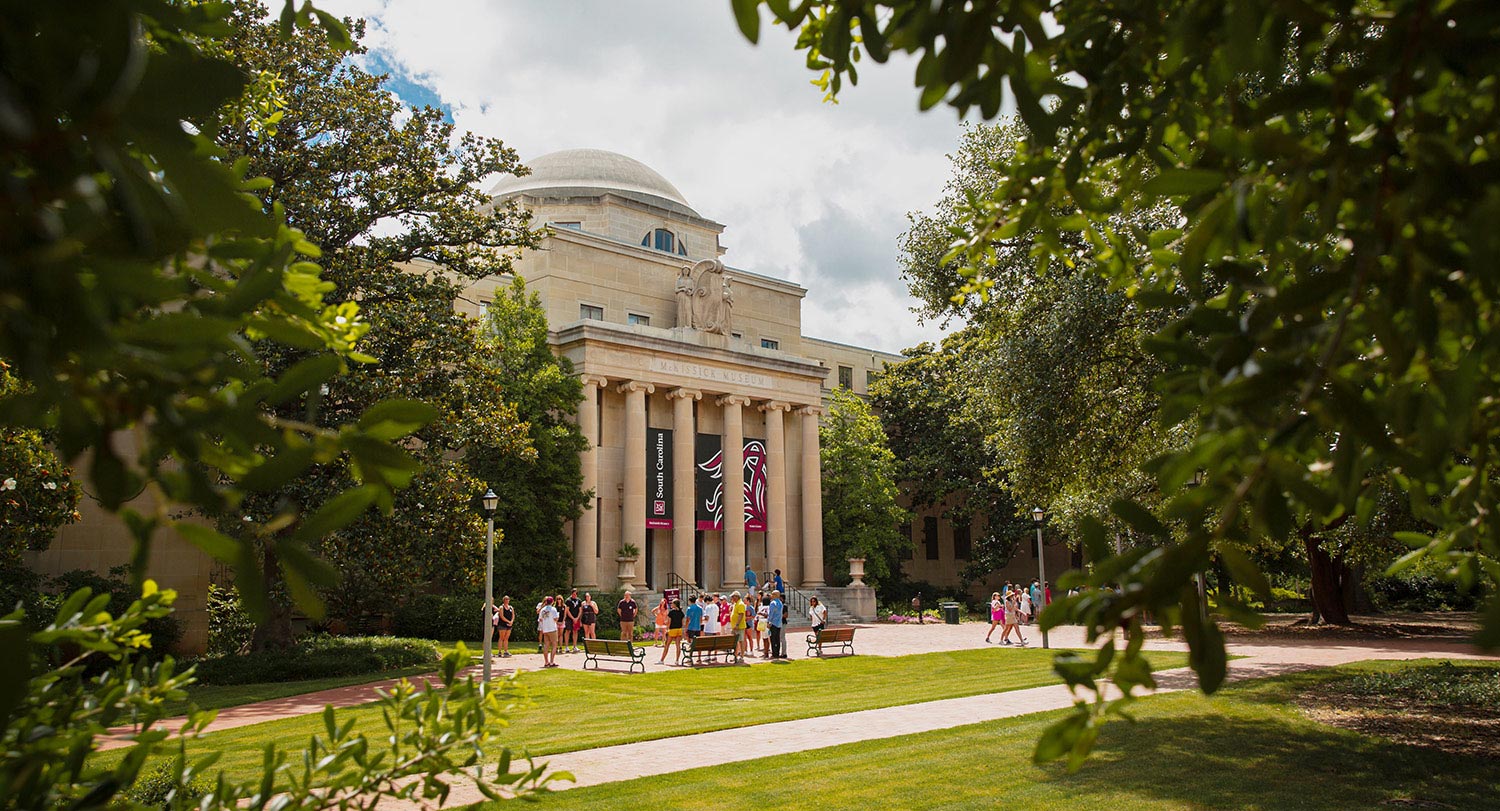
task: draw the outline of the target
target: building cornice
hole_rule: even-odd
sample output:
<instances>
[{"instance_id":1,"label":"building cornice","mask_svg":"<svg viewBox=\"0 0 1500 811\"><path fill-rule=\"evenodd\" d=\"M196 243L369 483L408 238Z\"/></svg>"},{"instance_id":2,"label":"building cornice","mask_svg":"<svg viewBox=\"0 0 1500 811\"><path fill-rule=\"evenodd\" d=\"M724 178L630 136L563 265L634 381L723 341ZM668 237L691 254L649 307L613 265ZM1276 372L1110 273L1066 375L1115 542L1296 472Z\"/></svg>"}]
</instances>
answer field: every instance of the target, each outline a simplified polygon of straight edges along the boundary
<instances>
[{"instance_id":1,"label":"building cornice","mask_svg":"<svg viewBox=\"0 0 1500 811\"><path fill-rule=\"evenodd\" d=\"M658 357L668 357L690 363L710 363L722 366L737 367L769 374L798 377L821 384L827 374L827 368L816 360L748 346L737 348L713 346L712 341L723 338L691 330L664 329L591 320L572 323L549 333L549 343L560 350L582 342L615 347Z\"/></svg>"}]
</instances>

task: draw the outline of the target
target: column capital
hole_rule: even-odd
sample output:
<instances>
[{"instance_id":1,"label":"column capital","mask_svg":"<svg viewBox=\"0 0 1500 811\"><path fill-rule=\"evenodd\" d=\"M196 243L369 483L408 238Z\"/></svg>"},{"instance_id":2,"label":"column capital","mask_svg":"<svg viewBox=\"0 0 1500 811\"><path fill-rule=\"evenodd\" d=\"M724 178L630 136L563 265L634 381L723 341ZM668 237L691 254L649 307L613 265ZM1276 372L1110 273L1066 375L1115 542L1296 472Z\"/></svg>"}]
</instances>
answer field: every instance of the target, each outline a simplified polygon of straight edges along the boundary
<instances>
[{"instance_id":1,"label":"column capital","mask_svg":"<svg viewBox=\"0 0 1500 811\"><path fill-rule=\"evenodd\" d=\"M653 384L642 381L627 381L617 386L617 391L623 394L635 392L643 392L647 394L654 393L655 388Z\"/></svg>"},{"instance_id":2,"label":"column capital","mask_svg":"<svg viewBox=\"0 0 1500 811\"><path fill-rule=\"evenodd\" d=\"M728 406L732 405L743 406L748 406L751 401L747 396L735 394L726 394L716 399L716 404L722 406Z\"/></svg>"},{"instance_id":3,"label":"column capital","mask_svg":"<svg viewBox=\"0 0 1500 811\"><path fill-rule=\"evenodd\" d=\"M607 387L609 383L608 378L599 375L591 374L585 374L580 377L581 382L585 387L592 386L603 388Z\"/></svg>"},{"instance_id":4,"label":"column capital","mask_svg":"<svg viewBox=\"0 0 1500 811\"><path fill-rule=\"evenodd\" d=\"M702 398L702 391L685 388L676 388L667 392L666 397L669 399L680 399L697 401Z\"/></svg>"},{"instance_id":5,"label":"column capital","mask_svg":"<svg viewBox=\"0 0 1500 811\"><path fill-rule=\"evenodd\" d=\"M789 411L793 408L791 404L783 401L768 401L758 406L758 410L763 412L778 411Z\"/></svg>"},{"instance_id":6,"label":"column capital","mask_svg":"<svg viewBox=\"0 0 1500 811\"><path fill-rule=\"evenodd\" d=\"M820 416L823 412L823 407L816 405L807 405L795 408L796 413L805 416L815 417Z\"/></svg>"}]
</instances>

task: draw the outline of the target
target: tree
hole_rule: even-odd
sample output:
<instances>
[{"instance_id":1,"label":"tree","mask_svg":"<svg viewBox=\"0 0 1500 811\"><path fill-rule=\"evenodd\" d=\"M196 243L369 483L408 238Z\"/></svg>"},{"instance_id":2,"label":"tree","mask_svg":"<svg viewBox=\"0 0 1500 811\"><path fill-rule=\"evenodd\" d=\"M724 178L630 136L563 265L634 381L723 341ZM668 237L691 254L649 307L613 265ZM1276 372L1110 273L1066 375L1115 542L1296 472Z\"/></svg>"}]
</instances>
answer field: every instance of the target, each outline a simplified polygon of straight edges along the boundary
<instances>
[{"instance_id":1,"label":"tree","mask_svg":"<svg viewBox=\"0 0 1500 811\"><path fill-rule=\"evenodd\" d=\"M984 339L976 330L965 330L945 338L940 349L926 343L902 353L907 359L888 366L870 386L870 401L881 422L897 465L896 479L913 510L942 509L944 518L955 526L969 526L977 515L986 519L981 533L972 539L970 560L959 574L967 581L977 580L1005 566L1017 552L1030 529L1029 519L1021 519L986 437L992 420L981 398L986 384L975 377L983 360L975 345Z\"/></svg>"},{"instance_id":2,"label":"tree","mask_svg":"<svg viewBox=\"0 0 1500 811\"><path fill-rule=\"evenodd\" d=\"M58 528L79 519L76 508L81 492L70 469L57 458L43 434L35 430L0 427L0 570L8 579L21 563L21 552L44 550L49 546ZM15 393L20 386L4 361L0 361L0 399Z\"/></svg>"},{"instance_id":3,"label":"tree","mask_svg":"<svg viewBox=\"0 0 1500 811\"><path fill-rule=\"evenodd\" d=\"M523 172L514 153L497 140L456 134L438 110L406 108L382 86L386 77L368 74L321 36L283 36L258 3L238 2L226 48L246 74L259 77L281 100L274 128L267 131L228 114L215 139L268 181L261 195L324 247L325 277L337 287L331 296L360 305L368 327L360 348L370 359L331 384L321 400L316 420L336 425L389 397L431 406L436 418L415 430L412 452L424 465L385 515L357 504L356 519L318 545L338 576L316 584L287 583L293 590L321 584L342 618L387 612L423 587L472 588L482 579L484 527L477 512L464 506L484 488L455 457L467 453L499 454L517 462L532 459L527 426L505 400L511 379L481 341L475 323L453 311L461 288L455 278L475 279L508 272L513 248L535 244L526 216L509 207L492 207L476 185L491 174ZM341 458L307 468L295 480L256 496L245 514L270 520L241 527L240 515L226 514L221 523L253 538L262 560L261 575L276 591L280 539L274 518L291 505L322 505L357 472ZM269 621L257 626L255 647L280 646L291 639L289 605L277 599ZM304 362L300 352L266 355L270 368ZM362 53L363 22L349 21L353 53Z\"/></svg>"},{"instance_id":4,"label":"tree","mask_svg":"<svg viewBox=\"0 0 1500 811\"><path fill-rule=\"evenodd\" d=\"M966 202L954 258L966 292L983 297L987 266L998 245L1035 228L1033 259L1050 269L1066 234L1082 234L1094 248L1101 276L1144 306L1172 314L1145 344L1169 372L1158 377L1165 425L1195 419L1191 438L1146 466L1166 500L1159 507L1128 498L1111 505L1114 517L1164 544L1159 551L1131 550L1102 568L1131 586L1113 598L1067 600L1042 621L1073 620L1112 640L1092 663L1064 662L1058 672L1075 685L1109 672L1127 692L1148 678L1135 645L1113 658L1115 627L1138 641L1140 616L1148 612L1184 628L1203 690L1222 684L1226 659L1219 628L1198 616L1187 580L1218 553L1234 580L1264 594L1267 580L1238 547L1256 537L1286 538L1300 526L1371 519L1384 470L1434 534L1400 536L1417 547L1397 568L1427 555L1445 559L1460 582L1499 581L1500 529L1488 511L1499 494L1493 392L1500 380L1496 215L1500 215L1500 180L1492 170L1500 140L1500 23L1484 1L1373 0L1365 3L1178 0L1144 9L1090 1L1047 6L864 1L767 4L776 20L801 31L798 44L830 93L838 92L861 52L882 63L893 49L918 54L917 80L924 109L942 103L994 117L1008 99L1035 136L1006 161L995 191ZM1101 702L1053 727L1038 746L1039 760L1069 755L1075 768L1090 751L1105 704ZM1150 251L1144 258L1119 250L1120 217L1165 197L1180 207L1184 220L1142 235ZM1477 641L1500 646L1500 599L1489 601ZM1080 533L1096 560L1109 554L1103 522L1091 521ZM735 3L741 28L753 41L759 32L759 2ZM1184 488L1198 469L1208 474L1202 487ZM1182 542L1171 542L1169 525L1189 528Z\"/></svg>"},{"instance_id":5,"label":"tree","mask_svg":"<svg viewBox=\"0 0 1500 811\"><path fill-rule=\"evenodd\" d=\"M573 419L584 393L570 360L555 354L548 343L546 313L536 293L528 293L523 279L516 277L509 290L494 297L481 327L483 351L494 361L497 378L505 381L504 400L527 425L527 454L495 444L473 448L464 460L474 477L492 487L501 498L495 521L508 541L496 560L495 579L511 592L525 594L566 582L572 567L572 545L563 528L579 516L594 494L582 489L581 455L588 443Z\"/></svg>"},{"instance_id":6,"label":"tree","mask_svg":"<svg viewBox=\"0 0 1500 811\"><path fill-rule=\"evenodd\" d=\"M432 416L426 408L392 404L353 423L321 426L275 414L268 407L314 400L320 387L361 357L354 347L365 330L357 305L328 306L315 246L285 220L284 211L245 193L259 184L210 140L233 100L257 95L244 74L223 57L224 4L124 0L104 6L10 3L0 21L0 33L9 44L0 58L11 125L0 129L0 159L10 183L0 225L0 357L8 361L21 387L0 400L0 425L52 433L60 459L89 455L88 488L105 509L120 512L134 539L132 571L142 577L155 530L167 525L242 573L258 568L250 545L180 518L184 505L215 514L237 511L247 493L279 483L308 465L348 455L357 474L351 498L387 506L416 466L393 442ZM335 510L313 514L283 513L288 528L282 565L301 578L318 576L305 544L350 517ZM321 27L335 41L346 36L341 24L306 5L299 10L286 3L283 29ZM309 354L303 362L268 372L259 357L292 346ZM145 488L159 496L150 514L124 505ZM275 114L244 114L250 127L267 127Z\"/></svg>"},{"instance_id":7,"label":"tree","mask_svg":"<svg viewBox=\"0 0 1500 811\"><path fill-rule=\"evenodd\" d=\"M882 581L899 576L901 555L912 547L911 538L902 534L899 527L911 520L910 514L898 505L897 464L878 419L864 400L845 389L839 387L831 392L828 412L820 428L824 542L829 559L865 558L868 583L877 589Z\"/></svg>"}]
</instances>

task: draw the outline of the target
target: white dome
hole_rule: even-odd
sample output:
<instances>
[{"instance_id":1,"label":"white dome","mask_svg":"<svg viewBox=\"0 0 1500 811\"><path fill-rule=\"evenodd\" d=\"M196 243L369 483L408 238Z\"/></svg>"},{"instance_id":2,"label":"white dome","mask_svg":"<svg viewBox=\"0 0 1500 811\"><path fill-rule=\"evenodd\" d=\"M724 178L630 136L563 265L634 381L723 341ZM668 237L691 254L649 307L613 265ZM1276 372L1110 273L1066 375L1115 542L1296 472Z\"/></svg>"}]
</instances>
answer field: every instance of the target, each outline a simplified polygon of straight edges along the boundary
<instances>
[{"instance_id":1,"label":"white dome","mask_svg":"<svg viewBox=\"0 0 1500 811\"><path fill-rule=\"evenodd\" d=\"M505 177L490 190L491 197L507 197L522 193L548 191L579 195L607 191L681 213L699 216L675 187L655 170L632 158L617 153L594 149L574 149L550 153L525 162L531 173L523 177Z\"/></svg>"}]
</instances>

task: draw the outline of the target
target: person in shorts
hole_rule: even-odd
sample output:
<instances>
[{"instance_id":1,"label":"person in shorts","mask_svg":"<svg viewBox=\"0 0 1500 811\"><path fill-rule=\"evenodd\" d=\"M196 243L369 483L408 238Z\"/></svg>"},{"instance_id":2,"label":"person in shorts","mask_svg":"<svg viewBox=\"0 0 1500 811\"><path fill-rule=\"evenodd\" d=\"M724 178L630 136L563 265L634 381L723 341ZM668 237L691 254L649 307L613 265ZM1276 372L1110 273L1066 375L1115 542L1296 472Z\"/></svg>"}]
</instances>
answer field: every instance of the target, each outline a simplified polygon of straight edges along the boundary
<instances>
[{"instance_id":1,"label":"person in shorts","mask_svg":"<svg viewBox=\"0 0 1500 811\"><path fill-rule=\"evenodd\" d=\"M756 618L757 635L761 642L761 658L770 659L770 628L769 619L770 615L769 594L765 599L763 599L757 609Z\"/></svg>"},{"instance_id":2,"label":"person in shorts","mask_svg":"<svg viewBox=\"0 0 1500 811\"><path fill-rule=\"evenodd\" d=\"M563 601L562 614L562 644L565 652L577 652L579 644L579 634L582 624L582 601L578 596L577 589L573 589L567 599Z\"/></svg>"},{"instance_id":3,"label":"person in shorts","mask_svg":"<svg viewBox=\"0 0 1500 811\"><path fill-rule=\"evenodd\" d=\"M538 610L538 629L543 648L544 668L557 667L555 660L558 646L558 636L559 616L553 596L547 596L543 601Z\"/></svg>"},{"instance_id":4,"label":"person in shorts","mask_svg":"<svg viewBox=\"0 0 1500 811\"><path fill-rule=\"evenodd\" d=\"M692 600L685 612L685 636L688 640L701 636L703 631L704 611L703 606L699 600Z\"/></svg>"},{"instance_id":5,"label":"person in shorts","mask_svg":"<svg viewBox=\"0 0 1500 811\"><path fill-rule=\"evenodd\" d=\"M818 597L814 596L809 598L809 611L811 619L812 632L816 633L825 629L828 621L828 609L821 602Z\"/></svg>"},{"instance_id":6,"label":"person in shorts","mask_svg":"<svg viewBox=\"0 0 1500 811\"><path fill-rule=\"evenodd\" d=\"M667 637L662 647L662 652L658 663L664 663L668 648L675 648L676 652L674 665L680 664L681 658L681 645L685 620L685 613L682 609L680 600L673 600L668 615Z\"/></svg>"},{"instance_id":7,"label":"person in shorts","mask_svg":"<svg viewBox=\"0 0 1500 811\"><path fill-rule=\"evenodd\" d=\"M637 618L638 606L630 591L626 590L617 605L620 627L620 640L633 641L635 622Z\"/></svg>"},{"instance_id":8,"label":"person in shorts","mask_svg":"<svg viewBox=\"0 0 1500 811\"><path fill-rule=\"evenodd\" d=\"M511 597L507 595L502 598L501 604L495 607L494 623L497 634L498 657L510 657L509 642L515 619L515 609L511 604Z\"/></svg>"},{"instance_id":9,"label":"person in shorts","mask_svg":"<svg viewBox=\"0 0 1500 811\"><path fill-rule=\"evenodd\" d=\"M586 593L581 605L581 639L597 639L596 625L598 614L598 605L593 599L591 593Z\"/></svg>"},{"instance_id":10,"label":"person in shorts","mask_svg":"<svg viewBox=\"0 0 1500 811\"><path fill-rule=\"evenodd\" d=\"M655 638L661 641L664 648L667 640L667 632L669 628L669 616L671 607L664 595L654 611L655 634Z\"/></svg>"},{"instance_id":11,"label":"person in shorts","mask_svg":"<svg viewBox=\"0 0 1500 811\"><path fill-rule=\"evenodd\" d=\"M1004 605L999 592L993 592L991 598L989 605L991 619L990 626L985 639L985 643L990 643L993 632L997 626L1003 626L1005 623L1005 618Z\"/></svg>"},{"instance_id":12,"label":"person in shorts","mask_svg":"<svg viewBox=\"0 0 1500 811\"><path fill-rule=\"evenodd\" d=\"M747 607L739 591L734 591L731 596L731 604L729 618L729 625L736 640L736 656L741 658L745 655L746 649Z\"/></svg>"}]
</instances>

